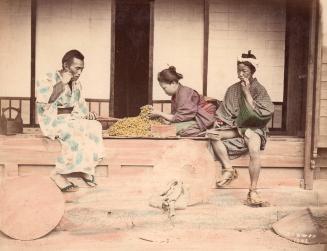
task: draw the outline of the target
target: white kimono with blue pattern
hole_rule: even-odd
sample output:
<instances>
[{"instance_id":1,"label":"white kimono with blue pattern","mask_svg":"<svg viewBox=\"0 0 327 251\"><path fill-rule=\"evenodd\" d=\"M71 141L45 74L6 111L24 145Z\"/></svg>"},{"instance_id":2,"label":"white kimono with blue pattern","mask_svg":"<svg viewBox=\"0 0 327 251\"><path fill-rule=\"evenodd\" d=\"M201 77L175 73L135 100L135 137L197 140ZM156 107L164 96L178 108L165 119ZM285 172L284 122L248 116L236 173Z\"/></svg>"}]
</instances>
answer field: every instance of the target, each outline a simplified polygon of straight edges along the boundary
<instances>
[{"instance_id":1,"label":"white kimono with blue pattern","mask_svg":"<svg viewBox=\"0 0 327 251\"><path fill-rule=\"evenodd\" d=\"M48 73L43 80L37 81L36 85L37 101L37 114L40 127L44 135L52 139L58 139L62 147L61 153L56 160L56 172L60 174L65 174L77 172L81 172L94 175L95 167L103 158L103 150L102 129L101 125L98 121L84 119L89 111L87 105L83 96L81 83L78 81L72 84L72 92L67 84L65 89L54 103L48 103L50 97L53 91L53 86L61 80L60 72ZM74 107L71 114L57 114L58 108Z\"/></svg>"}]
</instances>

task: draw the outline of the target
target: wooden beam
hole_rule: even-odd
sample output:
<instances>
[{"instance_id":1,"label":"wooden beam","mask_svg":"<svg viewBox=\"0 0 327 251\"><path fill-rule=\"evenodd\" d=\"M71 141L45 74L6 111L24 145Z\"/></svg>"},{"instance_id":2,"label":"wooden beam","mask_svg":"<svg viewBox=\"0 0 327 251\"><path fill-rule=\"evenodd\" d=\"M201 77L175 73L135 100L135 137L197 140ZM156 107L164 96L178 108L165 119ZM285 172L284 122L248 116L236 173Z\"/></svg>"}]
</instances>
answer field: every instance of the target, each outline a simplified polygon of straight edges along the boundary
<instances>
[{"instance_id":1,"label":"wooden beam","mask_svg":"<svg viewBox=\"0 0 327 251\"><path fill-rule=\"evenodd\" d=\"M116 0L112 0L111 3L111 56L110 75L110 96L109 111L109 115L113 117L114 115L114 93L115 73L115 26L116 20L115 22L116 14Z\"/></svg>"},{"instance_id":2,"label":"wooden beam","mask_svg":"<svg viewBox=\"0 0 327 251\"><path fill-rule=\"evenodd\" d=\"M285 23L286 21L285 41L285 51L284 56L285 54L284 65L284 76L283 93L282 112L282 131L286 131L284 132L287 133L287 112L288 104L287 106L288 100L288 74L289 68L288 70L289 52L289 42L288 44L289 38L289 27L288 29L289 23L289 3L286 3L286 18Z\"/></svg>"},{"instance_id":3,"label":"wooden beam","mask_svg":"<svg viewBox=\"0 0 327 251\"><path fill-rule=\"evenodd\" d=\"M204 34L203 53L203 88L202 93L205 97L207 94L207 90L208 70L208 55L209 35L209 0L204 0Z\"/></svg>"},{"instance_id":4,"label":"wooden beam","mask_svg":"<svg viewBox=\"0 0 327 251\"><path fill-rule=\"evenodd\" d=\"M35 118L35 104L36 100L35 95L35 65L36 45L36 24L37 0L31 0L31 80L31 89L30 93L31 97L30 102L30 124L34 127L36 123Z\"/></svg>"},{"instance_id":5,"label":"wooden beam","mask_svg":"<svg viewBox=\"0 0 327 251\"><path fill-rule=\"evenodd\" d=\"M171 103L171 100L153 100L153 103Z\"/></svg>"},{"instance_id":6,"label":"wooden beam","mask_svg":"<svg viewBox=\"0 0 327 251\"><path fill-rule=\"evenodd\" d=\"M99 99L89 98L84 99L87 101L85 102L104 102L108 103L111 101L108 99Z\"/></svg>"},{"instance_id":7,"label":"wooden beam","mask_svg":"<svg viewBox=\"0 0 327 251\"><path fill-rule=\"evenodd\" d=\"M314 95L315 81L316 51L317 25L317 0L312 0L311 5L310 31L309 36L309 44L308 67L307 89L306 110L305 133L304 172L304 189L313 189L313 181L314 173L312 161L313 138L314 134L313 127L314 118L313 114L314 110Z\"/></svg>"},{"instance_id":8,"label":"wooden beam","mask_svg":"<svg viewBox=\"0 0 327 251\"><path fill-rule=\"evenodd\" d=\"M11 97L5 96L7 97L1 96L0 95L0 100L30 100L30 97Z\"/></svg>"}]
</instances>

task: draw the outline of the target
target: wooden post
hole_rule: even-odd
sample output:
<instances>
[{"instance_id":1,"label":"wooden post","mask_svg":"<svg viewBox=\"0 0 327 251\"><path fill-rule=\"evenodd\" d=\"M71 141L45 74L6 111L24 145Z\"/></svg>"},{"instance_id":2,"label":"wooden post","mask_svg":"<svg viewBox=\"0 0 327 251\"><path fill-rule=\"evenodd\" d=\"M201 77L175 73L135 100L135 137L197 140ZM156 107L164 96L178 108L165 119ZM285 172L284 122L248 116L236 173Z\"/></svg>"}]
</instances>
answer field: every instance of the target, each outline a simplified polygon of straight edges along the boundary
<instances>
[{"instance_id":1,"label":"wooden post","mask_svg":"<svg viewBox=\"0 0 327 251\"><path fill-rule=\"evenodd\" d=\"M115 30L116 6L116 0L112 0L111 5L111 56L110 75L110 96L109 111L109 115L113 117L114 117L114 93L115 73Z\"/></svg>"},{"instance_id":2,"label":"wooden post","mask_svg":"<svg viewBox=\"0 0 327 251\"><path fill-rule=\"evenodd\" d=\"M150 18L149 45L149 72L148 91L148 104L153 104L153 57L154 39L154 1L150 1Z\"/></svg>"},{"instance_id":3,"label":"wooden post","mask_svg":"<svg viewBox=\"0 0 327 251\"><path fill-rule=\"evenodd\" d=\"M209 0L204 0L204 35L203 54L203 88L202 93L205 97L207 94L207 89L208 69L208 55L209 35Z\"/></svg>"},{"instance_id":4,"label":"wooden post","mask_svg":"<svg viewBox=\"0 0 327 251\"><path fill-rule=\"evenodd\" d=\"M30 95L31 93L30 104L30 123L33 127L34 126L36 125L35 116L35 101L36 103L35 94L35 65L36 45L36 17L37 5L36 0L32 0L31 3L31 90Z\"/></svg>"},{"instance_id":5,"label":"wooden post","mask_svg":"<svg viewBox=\"0 0 327 251\"><path fill-rule=\"evenodd\" d=\"M318 30L317 38L318 42L317 47L317 65L315 87L315 96L314 94L315 102L314 106L315 105L314 109L315 109L313 125L314 134L313 145L313 160L316 165L315 174L315 179L319 179L320 173L320 166L316 162L318 155L318 148L319 130L319 126L320 106L321 84L321 77L322 55L322 29L321 14L321 10L319 7L316 13L317 13L317 26L318 24L317 32Z\"/></svg>"},{"instance_id":6,"label":"wooden post","mask_svg":"<svg viewBox=\"0 0 327 251\"><path fill-rule=\"evenodd\" d=\"M317 30L317 0L313 0L311 4L310 32L309 39L308 71L307 88L306 113L305 134L304 173L304 189L312 189L313 187L314 164L312 161L312 155L314 135L313 124L314 126L314 99L315 77L316 56Z\"/></svg>"}]
</instances>

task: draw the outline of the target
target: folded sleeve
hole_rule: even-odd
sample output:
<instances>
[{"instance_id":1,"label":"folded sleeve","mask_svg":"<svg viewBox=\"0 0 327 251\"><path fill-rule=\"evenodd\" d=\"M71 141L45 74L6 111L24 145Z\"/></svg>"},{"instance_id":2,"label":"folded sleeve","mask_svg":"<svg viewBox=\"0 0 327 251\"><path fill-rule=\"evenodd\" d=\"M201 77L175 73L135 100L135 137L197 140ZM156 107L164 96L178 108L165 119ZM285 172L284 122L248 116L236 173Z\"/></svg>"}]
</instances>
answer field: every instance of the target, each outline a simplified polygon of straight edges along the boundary
<instances>
[{"instance_id":1,"label":"folded sleeve","mask_svg":"<svg viewBox=\"0 0 327 251\"><path fill-rule=\"evenodd\" d=\"M268 94L265 88L261 87L258 94L254 99L253 102L254 108L254 112L257 113L258 116L271 116L274 112L274 106L269 95Z\"/></svg>"},{"instance_id":2,"label":"folded sleeve","mask_svg":"<svg viewBox=\"0 0 327 251\"><path fill-rule=\"evenodd\" d=\"M216 112L216 116L215 117L220 120L231 126L235 126L235 124L234 123L237 115L235 111L235 107L237 102L238 102L238 98L237 96L238 94L235 88L235 86L232 86L227 89L223 101L220 105Z\"/></svg>"},{"instance_id":3,"label":"folded sleeve","mask_svg":"<svg viewBox=\"0 0 327 251\"><path fill-rule=\"evenodd\" d=\"M48 103L50 97L53 91L53 88L54 84L52 79L48 77L45 78L40 80L39 79L36 83L36 90L37 102L40 103Z\"/></svg>"},{"instance_id":4,"label":"folded sleeve","mask_svg":"<svg viewBox=\"0 0 327 251\"><path fill-rule=\"evenodd\" d=\"M262 89L257 96L253 101L253 106L250 105L242 93L239 115L237 117L236 122L237 126L242 127L265 127L270 120L274 111L274 106L270 99L270 98L265 89Z\"/></svg>"},{"instance_id":5,"label":"folded sleeve","mask_svg":"<svg viewBox=\"0 0 327 251\"><path fill-rule=\"evenodd\" d=\"M37 116L40 127L44 135L52 139L54 139L56 135L55 133L55 129L53 126L55 119L56 121L57 109L57 102L49 103L49 99L53 91L53 87L55 83L55 79L51 78L52 74L48 74L45 78L36 82L36 94L37 98L36 109Z\"/></svg>"}]
</instances>

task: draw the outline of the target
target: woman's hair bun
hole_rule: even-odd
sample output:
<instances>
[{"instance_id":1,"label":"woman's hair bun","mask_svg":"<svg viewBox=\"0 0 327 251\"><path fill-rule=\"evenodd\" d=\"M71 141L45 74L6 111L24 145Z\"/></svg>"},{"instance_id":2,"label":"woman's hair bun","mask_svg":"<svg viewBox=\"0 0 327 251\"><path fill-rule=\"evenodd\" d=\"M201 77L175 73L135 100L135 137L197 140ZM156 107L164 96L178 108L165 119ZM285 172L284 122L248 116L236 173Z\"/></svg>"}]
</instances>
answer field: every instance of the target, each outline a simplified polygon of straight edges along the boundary
<instances>
[{"instance_id":1,"label":"woman's hair bun","mask_svg":"<svg viewBox=\"0 0 327 251\"><path fill-rule=\"evenodd\" d=\"M171 73L176 76L177 80L179 80L183 78L183 75L177 72L176 71L176 67L174 66L169 66L169 68L168 68Z\"/></svg>"},{"instance_id":2,"label":"woman's hair bun","mask_svg":"<svg viewBox=\"0 0 327 251\"><path fill-rule=\"evenodd\" d=\"M169 68L168 69L173 72L176 72L176 67L174 66L169 66Z\"/></svg>"},{"instance_id":3,"label":"woman's hair bun","mask_svg":"<svg viewBox=\"0 0 327 251\"><path fill-rule=\"evenodd\" d=\"M177 81L183 78L183 75L177 72L176 71L176 67L174 66L170 66L166 69L165 69L158 73L158 81L160 82L162 81L170 83L174 81L179 82Z\"/></svg>"}]
</instances>

